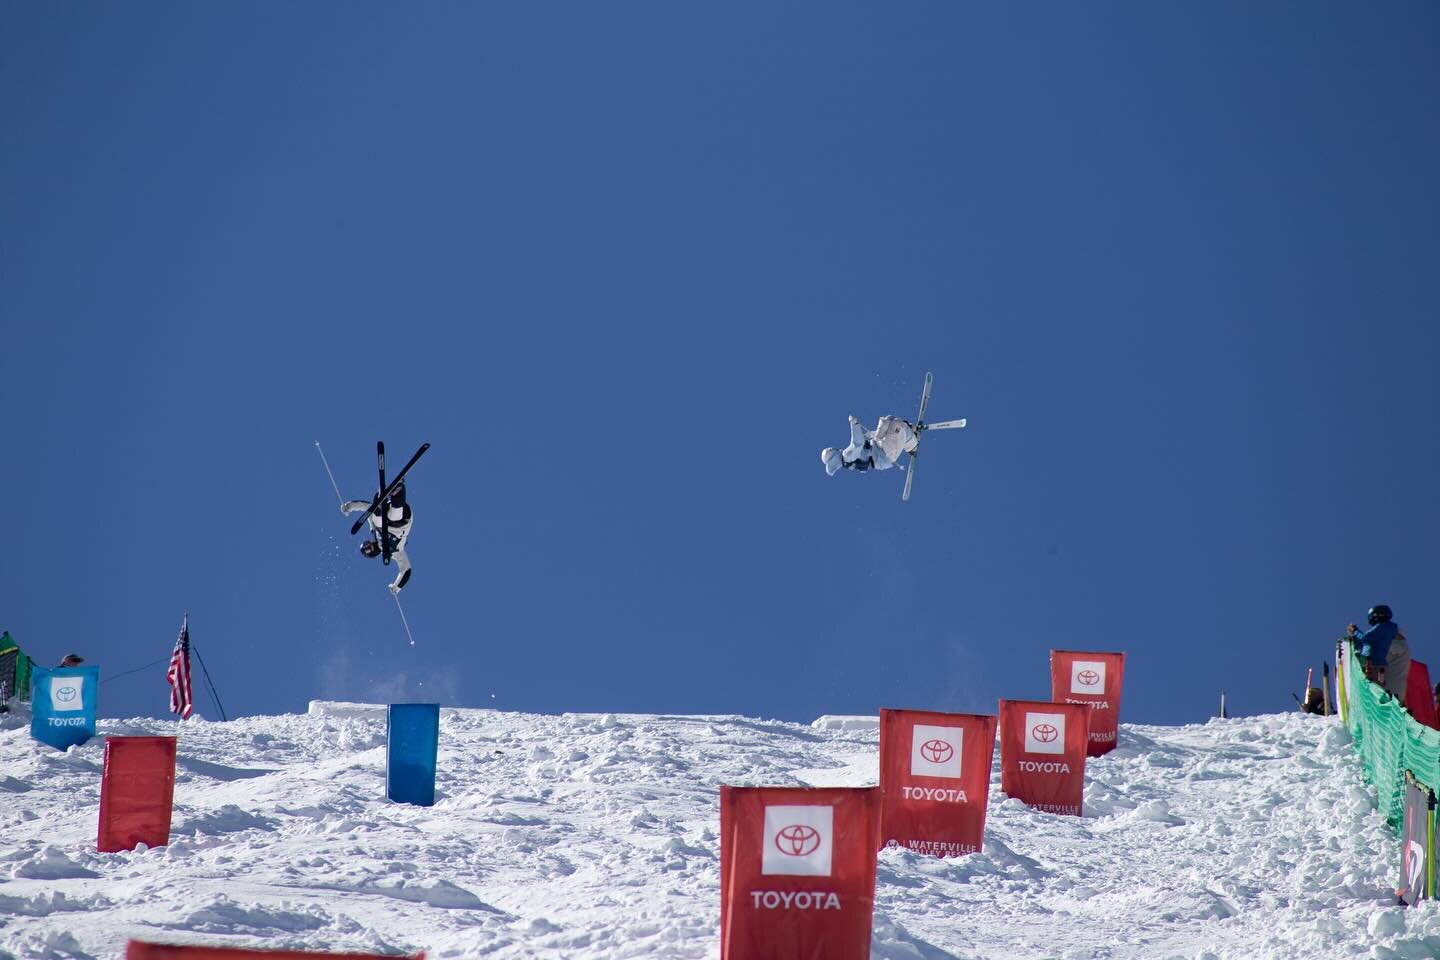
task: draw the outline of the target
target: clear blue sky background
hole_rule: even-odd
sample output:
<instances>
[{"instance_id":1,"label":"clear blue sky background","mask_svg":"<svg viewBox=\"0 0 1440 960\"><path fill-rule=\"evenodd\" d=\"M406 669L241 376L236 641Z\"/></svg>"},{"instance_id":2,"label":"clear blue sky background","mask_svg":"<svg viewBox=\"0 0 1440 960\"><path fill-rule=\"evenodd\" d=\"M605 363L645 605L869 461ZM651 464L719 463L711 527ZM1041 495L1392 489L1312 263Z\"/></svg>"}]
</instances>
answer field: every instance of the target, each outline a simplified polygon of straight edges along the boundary
<instances>
[{"instance_id":1,"label":"clear blue sky background","mask_svg":"<svg viewBox=\"0 0 1440 960\"><path fill-rule=\"evenodd\" d=\"M1283 711L1343 628L1375 602L1392 603L1420 658L1440 667L1436 414L1440 412L1440 9L1430 3L822 3L8 4L0 6L0 408L6 548L0 556L0 624L44 663L76 650L111 676L168 655L183 613L231 714L303 710L309 698L422 699L523 710L734 712L795 719L895 706L992 712L998 697L1046 697L1051 647L1128 651L1123 720L1200 721L1226 688L1235 712ZM380 565L358 556L313 445L322 441L348 497L372 492L376 438L400 459L425 440L434 446L413 476L415 578L403 597L417 643L408 645ZM969 417L969 430L927 437L912 502L900 503L901 472L825 477L817 452L846 438L846 416L914 415L925 369L935 371L934 417ZM102 685L102 715L164 713L163 664Z\"/></svg>"}]
</instances>

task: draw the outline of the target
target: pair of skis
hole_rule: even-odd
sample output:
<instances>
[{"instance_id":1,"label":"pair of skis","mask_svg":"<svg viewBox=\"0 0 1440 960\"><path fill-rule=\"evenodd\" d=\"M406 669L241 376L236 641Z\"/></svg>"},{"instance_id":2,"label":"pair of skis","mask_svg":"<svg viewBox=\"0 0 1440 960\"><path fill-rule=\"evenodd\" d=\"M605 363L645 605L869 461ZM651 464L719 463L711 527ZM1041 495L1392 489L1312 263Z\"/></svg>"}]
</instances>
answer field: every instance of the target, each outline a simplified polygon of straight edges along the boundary
<instances>
[{"instance_id":1,"label":"pair of skis","mask_svg":"<svg viewBox=\"0 0 1440 960\"><path fill-rule=\"evenodd\" d=\"M924 431L964 428L968 422L965 418L928 424L924 420L933 385L933 374L927 371L925 378L921 402L914 429L916 437L916 445L914 450L910 451L910 459L906 473L906 477L902 494L902 503L910 498L918 451L919 441Z\"/></svg>"}]
</instances>

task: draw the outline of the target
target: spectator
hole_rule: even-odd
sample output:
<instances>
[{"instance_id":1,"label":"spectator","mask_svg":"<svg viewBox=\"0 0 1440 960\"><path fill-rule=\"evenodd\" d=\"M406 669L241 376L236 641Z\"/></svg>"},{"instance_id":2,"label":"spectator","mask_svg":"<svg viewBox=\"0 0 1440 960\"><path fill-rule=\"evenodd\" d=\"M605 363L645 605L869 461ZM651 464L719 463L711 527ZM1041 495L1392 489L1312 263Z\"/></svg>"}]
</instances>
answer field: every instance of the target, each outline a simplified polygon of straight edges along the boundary
<instances>
[{"instance_id":1,"label":"spectator","mask_svg":"<svg viewBox=\"0 0 1440 960\"><path fill-rule=\"evenodd\" d=\"M1403 705L1410 664L1408 642L1393 621L1393 614L1388 605L1380 604L1368 610L1367 621L1369 628L1361 633L1355 624L1350 624L1347 633L1355 639L1367 678L1381 685Z\"/></svg>"},{"instance_id":2,"label":"spectator","mask_svg":"<svg viewBox=\"0 0 1440 960\"><path fill-rule=\"evenodd\" d=\"M1387 656L1386 680L1385 687L1400 700L1402 707L1406 703L1408 692L1408 677L1412 660L1406 636L1403 631L1397 628L1396 635L1390 646Z\"/></svg>"},{"instance_id":3,"label":"spectator","mask_svg":"<svg viewBox=\"0 0 1440 960\"><path fill-rule=\"evenodd\" d=\"M84 660L84 658L74 653L69 653L59 663L58 667L71 667L80 665Z\"/></svg>"}]
</instances>

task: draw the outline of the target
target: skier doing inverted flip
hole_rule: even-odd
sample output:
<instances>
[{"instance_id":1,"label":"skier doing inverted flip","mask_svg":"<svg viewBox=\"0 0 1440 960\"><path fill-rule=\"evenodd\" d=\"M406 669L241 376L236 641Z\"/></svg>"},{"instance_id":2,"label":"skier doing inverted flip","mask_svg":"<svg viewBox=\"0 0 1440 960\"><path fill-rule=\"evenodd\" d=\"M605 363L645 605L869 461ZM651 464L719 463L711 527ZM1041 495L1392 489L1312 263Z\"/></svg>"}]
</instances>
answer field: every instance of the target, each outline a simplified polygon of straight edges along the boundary
<instances>
[{"instance_id":1,"label":"skier doing inverted flip","mask_svg":"<svg viewBox=\"0 0 1440 960\"><path fill-rule=\"evenodd\" d=\"M851 435L849 444L843 449L828 447L821 451L821 458L827 474L832 476L842 469L857 471L882 470L896 466L904 453L910 456L902 499L909 500L920 437L927 430L964 428L966 419L927 424L924 419L933 381L932 374L926 373L919 414L914 423L895 416L881 416L874 431L869 430L853 415L849 417Z\"/></svg>"},{"instance_id":2,"label":"skier doing inverted flip","mask_svg":"<svg viewBox=\"0 0 1440 960\"><path fill-rule=\"evenodd\" d=\"M888 469L895 466L902 453L914 452L918 446L918 435L910 422L894 416L881 417L874 432L868 430L853 414L849 419L851 434L850 443L842 450L827 446L821 454L827 474L832 476L842 469L861 471L873 469Z\"/></svg>"},{"instance_id":3,"label":"skier doing inverted flip","mask_svg":"<svg viewBox=\"0 0 1440 960\"><path fill-rule=\"evenodd\" d=\"M403 481L394 488L385 504L380 508L370 513L367 519L371 527L371 536L360 543L360 552L368 558L380 557L383 552L380 537L389 536L389 555L394 558L398 569L396 578L389 586L390 593L397 595L409 581L411 574L411 565L404 547L412 529L413 511L407 501L405 485ZM369 510L372 505L370 501L352 500L341 504L341 512L346 515Z\"/></svg>"}]
</instances>

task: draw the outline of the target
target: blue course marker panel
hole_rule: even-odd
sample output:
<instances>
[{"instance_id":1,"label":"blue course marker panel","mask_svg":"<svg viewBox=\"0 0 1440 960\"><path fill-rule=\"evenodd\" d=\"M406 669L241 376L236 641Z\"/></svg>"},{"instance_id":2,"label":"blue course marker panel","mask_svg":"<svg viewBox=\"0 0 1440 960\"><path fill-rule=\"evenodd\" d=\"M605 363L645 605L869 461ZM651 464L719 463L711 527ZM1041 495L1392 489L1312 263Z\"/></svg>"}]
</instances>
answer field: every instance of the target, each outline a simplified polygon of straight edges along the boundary
<instances>
[{"instance_id":1,"label":"blue course marker panel","mask_svg":"<svg viewBox=\"0 0 1440 960\"><path fill-rule=\"evenodd\" d=\"M391 704L388 708L387 796L390 801L426 806L433 806L438 745L439 704Z\"/></svg>"},{"instance_id":2,"label":"blue course marker panel","mask_svg":"<svg viewBox=\"0 0 1440 960\"><path fill-rule=\"evenodd\" d=\"M32 671L32 738L62 751L71 745L82 744L95 734L99 675L99 667L42 668L37 666Z\"/></svg>"}]
</instances>

